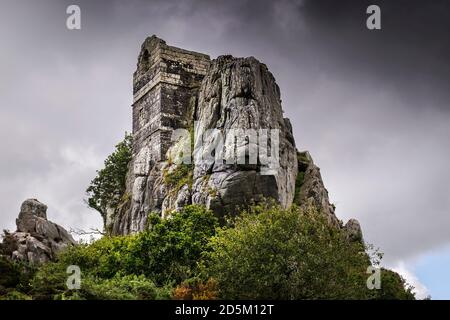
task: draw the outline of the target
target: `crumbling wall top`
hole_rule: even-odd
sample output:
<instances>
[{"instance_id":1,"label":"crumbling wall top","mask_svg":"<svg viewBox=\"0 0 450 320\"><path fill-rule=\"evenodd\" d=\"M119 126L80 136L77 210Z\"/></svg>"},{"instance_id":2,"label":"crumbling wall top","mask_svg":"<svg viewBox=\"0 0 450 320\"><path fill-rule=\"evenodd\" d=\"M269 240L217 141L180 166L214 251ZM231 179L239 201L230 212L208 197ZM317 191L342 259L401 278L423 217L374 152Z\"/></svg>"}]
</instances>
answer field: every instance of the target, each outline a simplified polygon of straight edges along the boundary
<instances>
[{"instance_id":1,"label":"crumbling wall top","mask_svg":"<svg viewBox=\"0 0 450 320\"><path fill-rule=\"evenodd\" d=\"M134 90L134 100L135 102L145 95L152 87L159 83L164 82L180 86L185 86L189 87L198 85L198 82L206 73L210 64L210 57L205 54L187 50L167 45L165 41L153 35L145 40L142 45L138 59L137 68L134 74L133 84Z\"/></svg>"}]
</instances>

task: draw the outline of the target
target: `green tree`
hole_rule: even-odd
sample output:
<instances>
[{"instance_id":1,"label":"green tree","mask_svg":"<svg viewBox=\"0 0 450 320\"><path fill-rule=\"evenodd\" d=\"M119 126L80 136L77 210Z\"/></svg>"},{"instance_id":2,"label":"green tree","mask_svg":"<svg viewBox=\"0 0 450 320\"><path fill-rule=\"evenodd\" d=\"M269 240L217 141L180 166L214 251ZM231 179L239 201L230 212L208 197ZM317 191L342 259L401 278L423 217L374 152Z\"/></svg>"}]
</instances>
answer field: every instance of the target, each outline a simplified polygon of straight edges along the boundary
<instances>
[{"instance_id":1,"label":"green tree","mask_svg":"<svg viewBox=\"0 0 450 320\"><path fill-rule=\"evenodd\" d=\"M67 275L65 265L61 262L57 263L52 263L42 266L32 281L32 292L33 299L60 300L143 300L170 299L171 287L157 287L152 280L142 275L138 276L134 275L125 275L118 273L110 278L105 278L94 276L90 269L82 273L81 286L79 290L69 290L66 285Z\"/></svg>"},{"instance_id":2,"label":"green tree","mask_svg":"<svg viewBox=\"0 0 450 320\"><path fill-rule=\"evenodd\" d=\"M217 217L203 206L190 205L164 219L156 214L149 214L147 230L135 235L111 237L104 237L92 243L68 248L59 255L56 261L41 266L31 281L31 292L21 290L36 299L153 299L167 298L172 294L175 298L275 299L415 299L410 288L405 289L405 281L397 274L389 270L381 269L381 290L368 290L367 285L367 268L372 265L378 266L381 255L378 251L368 251L362 242L350 242L344 232L327 224L326 219L316 209L301 209L295 206L286 210L271 203L254 206L229 221L227 225L220 228ZM66 285L67 275L66 270L69 265L78 265L82 272L82 288L77 291L68 291ZM5 264L2 270L11 274L10 284L18 283L18 274L12 265ZM13 292L8 298L19 297Z\"/></svg>"},{"instance_id":3,"label":"green tree","mask_svg":"<svg viewBox=\"0 0 450 320\"><path fill-rule=\"evenodd\" d=\"M87 202L90 207L98 211L102 216L105 222L108 208L115 209L122 201L125 194L126 184L126 177L128 169L128 165L132 158L132 135L125 133L124 140L117 144L113 153L107 157L104 163L104 168L98 171L97 170L97 175L91 182L86 191L88 196Z\"/></svg>"},{"instance_id":4,"label":"green tree","mask_svg":"<svg viewBox=\"0 0 450 320\"><path fill-rule=\"evenodd\" d=\"M289 209L283 209L273 204L265 204L252 207L231 221L231 226L221 228L209 243L210 249L204 254L203 271L206 278L211 277L217 281L220 297L226 299L375 299L380 295L379 290L369 290L366 285L367 277L366 271L371 262L362 243L349 241L343 232L327 224L325 219L316 209L301 209L295 206ZM389 281L390 291L405 292L403 284L399 282Z\"/></svg>"},{"instance_id":5,"label":"green tree","mask_svg":"<svg viewBox=\"0 0 450 320\"><path fill-rule=\"evenodd\" d=\"M405 279L403 278L397 273L391 270L381 268L381 290L376 290L375 294L376 294L375 298L383 300L414 300L415 296L412 291L414 288L406 283Z\"/></svg>"},{"instance_id":6,"label":"green tree","mask_svg":"<svg viewBox=\"0 0 450 320\"><path fill-rule=\"evenodd\" d=\"M157 284L162 285L171 281L177 284L186 279L196 275L197 271L197 264L201 257L206 247L210 237L214 235L219 223L217 218L212 211L208 210L203 206L193 205L184 207L180 212L174 212L168 219L161 219L158 215L152 214L149 218L149 230L138 235L135 241L130 247L128 267L130 272L137 273L141 270L145 270L145 274L154 280Z\"/></svg>"},{"instance_id":7,"label":"green tree","mask_svg":"<svg viewBox=\"0 0 450 320\"><path fill-rule=\"evenodd\" d=\"M25 263L14 261L5 256L0 254L0 299L18 299L22 294L27 293L30 289L29 283L30 279L34 276L35 271L36 271L34 267Z\"/></svg>"}]
</instances>

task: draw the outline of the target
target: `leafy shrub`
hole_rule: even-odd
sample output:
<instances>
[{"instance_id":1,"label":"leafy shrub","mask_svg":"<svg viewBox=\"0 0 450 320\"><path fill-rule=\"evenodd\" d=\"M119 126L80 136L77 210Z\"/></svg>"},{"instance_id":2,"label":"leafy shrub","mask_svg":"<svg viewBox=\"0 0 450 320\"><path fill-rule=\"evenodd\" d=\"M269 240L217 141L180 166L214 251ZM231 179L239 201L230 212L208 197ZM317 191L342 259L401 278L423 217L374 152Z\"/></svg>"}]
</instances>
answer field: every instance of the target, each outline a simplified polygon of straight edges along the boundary
<instances>
[{"instance_id":1,"label":"leafy shrub","mask_svg":"<svg viewBox=\"0 0 450 320\"><path fill-rule=\"evenodd\" d=\"M66 272L67 266L62 263L49 263L42 265L36 273L31 281L31 294L33 297L33 299L42 300L52 300L63 294L67 289L66 282L68 275Z\"/></svg>"},{"instance_id":2,"label":"leafy shrub","mask_svg":"<svg viewBox=\"0 0 450 320\"><path fill-rule=\"evenodd\" d=\"M232 226L221 228L209 243L210 251L205 253L203 265L204 274L217 280L220 297L226 299L371 299L380 296L379 290L368 290L366 284L367 277L366 270L371 263L363 245L357 242L349 242L341 231L328 225L324 217L314 209L300 209L295 206L289 209L283 209L273 204L266 204L253 207L231 221ZM401 283L391 282L393 291L405 292Z\"/></svg>"},{"instance_id":3,"label":"leafy shrub","mask_svg":"<svg viewBox=\"0 0 450 320\"><path fill-rule=\"evenodd\" d=\"M405 280L397 273L387 269L381 268L381 290L376 290L376 298L384 300L414 300L415 296L412 291L413 287L407 284Z\"/></svg>"},{"instance_id":4,"label":"leafy shrub","mask_svg":"<svg viewBox=\"0 0 450 320\"><path fill-rule=\"evenodd\" d=\"M0 295L0 300L31 300L32 298L32 297L28 295L18 291L14 290L12 290L3 295Z\"/></svg>"},{"instance_id":5,"label":"leafy shrub","mask_svg":"<svg viewBox=\"0 0 450 320\"><path fill-rule=\"evenodd\" d=\"M123 275L117 274L112 278L102 278L94 276L89 273L82 273L81 286L80 290L69 290L66 285L67 276L65 266L60 263L50 263L43 266L36 275L32 283L33 288L32 293L34 299L73 300L125 300L170 299L171 288L159 288L149 279L144 276L128 275Z\"/></svg>"},{"instance_id":6,"label":"leafy shrub","mask_svg":"<svg viewBox=\"0 0 450 320\"><path fill-rule=\"evenodd\" d=\"M79 300L83 299L90 300L153 300L170 299L171 293L171 288L165 287L159 288L150 280L144 276L129 275L125 276L117 275L113 278L107 279L88 277L83 281L80 290L66 292L60 296L63 299Z\"/></svg>"},{"instance_id":7,"label":"leafy shrub","mask_svg":"<svg viewBox=\"0 0 450 320\"><path fill-rule=\"evenodd\" d=\"M0 286L5 287L14 287L20 283L21 273L20 268L14 263L5 257L0 255L0 275L1 273L0 282Z\"/></svg>"},{"instance_id":8,"label":"leafy shrub","mask_svg":"<svg viewBox=\"0 0 450 320\"><path fill-rule=\"evenodd\" d=\"M17 263L12 261L4 256L0 256L0 300L23 300L20 298L25 298L24 294L19 291L22 290L27 290L27 282L28 278L21 265Z\"/></svg>"},{"instance_id":9,"label":"leafy shrub","mask_svg":"<svg viewBox=\"0 0 450 320\"><path fill-rule=\"evenodd\" d=\"M33 295L39 299L140 299L169 297L168 288L183 281L198 273L197 268L197 263L200 258L209 238L213 235L218 224L217 219L212 212L201 206L187 206L179 212L174 212L170 218L162 220L159 216L152 214L149 218L149 230L136 235L116 237L104 237L89 245L81 245L67 249L59 255L56 262L47 264L41 267L32 281ZM66 284L67 277L66 270L69 265L78 265L82 272L82 289L72 294L67 291ZM133 283L133 287L127 287Z\"/></svg>"},{"instance_id":10,"label":"leafy shrub","mask_svg":"<svg viewBox=\"0 0 450 320\"><path fill-rule=\"evenodd\" d=\"M13 289L17 292L21 292L25 293L30 290L30 279L34 276L35 268L25 263L13 261L4 256L0 255L0 297L8 293Z\"/></svg>"},{"instance_id":11,"label":"leafy shrub","mask_svg":"<svg viewBox=\"0 0 450 320\"><path fill-rule=\"evenodd\" d=\"M78 265L84 270L88 270L97 277L110 278L120 271L126 274L145 275L154 280L157 284L162 285L172 282L178 283L194 274L197 263L209 239L213 235L218 224L217 219L212 212L201 206L190 205L184 208L179 212L174 212L169 219L161 219L157 214L151 214L148 219L149 229L137 235L116 237L105 237L91 244L72 248L60 256L60 261L67 265Z\"/></svg>"},{"instance_id":12,"label":"leafy shrub","mask_svg":"<svg viewBox=\"0 0 450 320\"><path fill-rule=\"evenodd\" d=\"M178 283L195 275L197 271L197 264L208 242L209 238L215 234L215 231L218 226L218 220L211 211L202 206L191 205L185 207L179 212L174 212L170 218L166 219L162 219L156 215L149 216L150 229L138 235L129 248L129 267L128 272L135 274L143 270L146 275L155 280L156 283L162 285L171 281Z\"/></svg>"},{"instance_id":13,"label":"leafy shrub","mask_svg":"<svg viewBox=\"0 0 450 320\"><path fill-rule=\"evenodd\" d=\"M34 299L154 299L251 299L414 299L411 288L405 289L405 282L397 273L383 269L381 275L381 290L368 290L366 284L368 276L366 272L368 266L378 265L381 257L378 252L368 254L363 243L349 241L344 232L328 225L324 216L314 209L301 209L295 206L287 210L272 203L255 205L229 221L228 225L219 228L217 219L212 212L201 206L188 206L164 220L152 213L149 217L148 230L136 235L116 237L105 237L90 244L69 248L60 254L57 261L41 266L32 279L30 293ZM72 291L66 288L67 275L66 270L69 265L78 265L82 271L81 290ZM12 275L12 284L19 283L13 266L7 265L8 269L1 267ZM19 293L8 291L8 297L19 297Z\"/></svg>"},{"instance_id":14,"label":"leafy shrub","mask_svg":"<svg viewBox=\"0 0 450 320\"><path fill-rule=\"evenodd\" d=\"M90 244L85 244L69 248L58 256L58 263L66 267L70 265L76 265L80 267L82 271L86 271L93 276L103 278L112 278L118 273L123 271L125 272L130 270L131 268L130 264L139 263L136 261L130 261L130 248L136 240L137 236L135 235L130 235L128 236L104 237ZM142 274L141 271L138 275Z\"/></svg>"}]
</instances>

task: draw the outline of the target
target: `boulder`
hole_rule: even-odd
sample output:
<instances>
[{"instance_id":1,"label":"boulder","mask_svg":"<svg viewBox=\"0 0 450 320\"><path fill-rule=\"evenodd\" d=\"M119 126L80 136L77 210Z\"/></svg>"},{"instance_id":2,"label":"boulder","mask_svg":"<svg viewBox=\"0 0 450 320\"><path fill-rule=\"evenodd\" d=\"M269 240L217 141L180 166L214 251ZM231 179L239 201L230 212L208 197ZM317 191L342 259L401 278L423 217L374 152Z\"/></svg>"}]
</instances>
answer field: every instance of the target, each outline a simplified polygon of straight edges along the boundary
<instances>
[{"instance_id":1,"label":"boulder","mask_svg":"<svg viewBox=\"0 0 450 320\"><path fill-rule=\"evenodd\" d=\"M347 234L348 239L351 241L363 241L363 236L361 227L359 222L355 219L351 219L345 224L344 228Z\"/></svg>"},{"instance_id":2,"label":"boulder","mask_svg":"<svg viewBox=\"0 0 450 320\"><path fill-rule=\"evenodd\" d=\"M18 218L16 219L17 231L13 233L5 232L3 237L3 241L0 245L1 254L6 256L14 260L18 260L34 264L40 264L54 259L57 253L68 246L76 243L72 236L62 227L52 222L47 220L47 206L34 199L28 199L22 205Z\"/></svg>"}]
</instances>

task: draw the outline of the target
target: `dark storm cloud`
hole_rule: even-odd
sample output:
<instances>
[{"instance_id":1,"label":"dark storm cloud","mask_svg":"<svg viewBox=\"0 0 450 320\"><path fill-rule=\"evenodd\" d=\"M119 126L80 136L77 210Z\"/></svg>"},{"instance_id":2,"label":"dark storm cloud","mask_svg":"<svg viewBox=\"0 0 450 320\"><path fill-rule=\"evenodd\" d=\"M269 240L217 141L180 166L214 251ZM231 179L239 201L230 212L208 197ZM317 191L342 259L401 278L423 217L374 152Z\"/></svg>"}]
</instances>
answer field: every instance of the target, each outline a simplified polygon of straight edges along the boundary
<instances>
[{"instance_id":1,"label":"dark storm cloud","mask_svg":"<svg viewBox=\"0 0 450 320\"><path fill-rule=\"evenodd\" d=\"M147 35L156 34L172 45L209 54L213 57L228 53L238 56L254 56L268 65L281 88L284 108L292 122L299 149L309 149L320 167L332 199L336 202L340 219L355 217L362 222L366 239L382 247L391 262L417 255L450 242L448 231L450 225L449 174L447 164L450 154L449 135L450 36L450 4L446 1L267 1L105 1L84 1L11 1L3 3L0 12L0 36L2 40L0 90L1 181L0 226L12 228L19 204L26 197L36 196L49 204L54 217L70 226L87 228L101 222L97 215L88 211L82 201L85 187L123 132L130 129L131 81L140 45ZM82 28L79 32L65 29L66 7L74 3L80 5L82 13ZM369 31L365 26L367 4L377 4L381 7L382 31Z\"/></svg>"},{"instance_id":2,"label":"dark storm cloud","mask_svg":"<svg viewBox=\"0 0 450 320\"><path fill-rule=\"evenodd\" d=\"M328 1L306 1L302 10L309 24L313 26L320 36L315 38L331 50L329 54L331 63L338 61L351 68L350 74L359 73L361 77L369 73L368 79L374 80L410 91L407 95L413 97L415 88L438 94L435 98L437 102L448 101L448 89L450 85L450 39L449 35L450 25L450 4L446 1L347 1ZM382 31L368 33L364 22L365 16L360 14L371 4L376 4L380 6L382 14ZM437 103L436 106L450 108L448 104ZM339 73L341 64L335 66Z\"/></svg>"}]
</instances>

